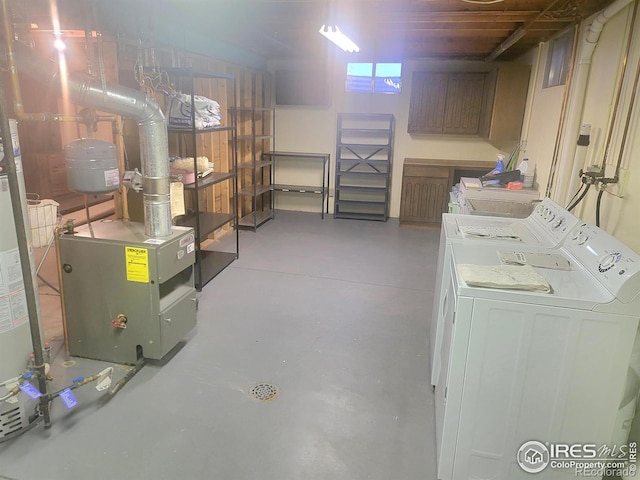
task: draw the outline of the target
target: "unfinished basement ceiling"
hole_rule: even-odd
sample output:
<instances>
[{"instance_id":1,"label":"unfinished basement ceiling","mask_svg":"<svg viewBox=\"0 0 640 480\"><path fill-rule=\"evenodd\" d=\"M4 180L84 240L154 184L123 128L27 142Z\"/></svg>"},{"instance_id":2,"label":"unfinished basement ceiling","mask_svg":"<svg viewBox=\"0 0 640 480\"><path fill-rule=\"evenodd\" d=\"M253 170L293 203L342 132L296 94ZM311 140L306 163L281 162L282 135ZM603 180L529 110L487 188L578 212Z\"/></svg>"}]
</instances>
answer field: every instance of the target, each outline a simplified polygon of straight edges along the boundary
<instances>
[{"instance_id":1,"label":"unfinished basement ceiling","mask_svg":"<svg viewBox=\"0 0 640 480\"><path fill-rule=\"evenodd\" d=\"M322 24L339 25L361 48L360 59L385 60L402 60L422 58L485 59L520 28L525 30L524 35L500 56L500 60L512 60L571 25L611 4L612 0L309 0L113 0L109 2L95 0L94 21L102 22L102 27L132 36L151 36L160 41L164 38L179 48L180 36L198 38L200 42L220 42L238 47L267 59L298 58L312 58L326 51L328 42L317 32ZM87 15L79 15L77 1L58 0L61 12L76 17L79 22L86 21Z\"/></svg>"}]
</instances>

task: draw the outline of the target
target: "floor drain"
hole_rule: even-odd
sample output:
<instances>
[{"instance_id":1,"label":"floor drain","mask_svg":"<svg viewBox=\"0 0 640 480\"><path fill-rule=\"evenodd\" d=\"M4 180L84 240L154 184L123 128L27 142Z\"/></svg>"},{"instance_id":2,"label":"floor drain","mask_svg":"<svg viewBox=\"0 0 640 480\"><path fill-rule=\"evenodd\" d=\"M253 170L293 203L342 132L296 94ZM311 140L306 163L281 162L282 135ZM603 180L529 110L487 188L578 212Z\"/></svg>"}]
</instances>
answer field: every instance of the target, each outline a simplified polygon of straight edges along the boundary
<instances>
[{"instance_id":1,"label":"floor drain","mask_svg":"<svg viewBox=\"0 0 640 480\"><path fill-rule=\"evenodd\" d=\"M249 390L249 395L254 398L261 401L269 401L275 399L278 395L278 390L276 386L271 384L265 383L258 383Z\"/></svg>"}]
</instances>

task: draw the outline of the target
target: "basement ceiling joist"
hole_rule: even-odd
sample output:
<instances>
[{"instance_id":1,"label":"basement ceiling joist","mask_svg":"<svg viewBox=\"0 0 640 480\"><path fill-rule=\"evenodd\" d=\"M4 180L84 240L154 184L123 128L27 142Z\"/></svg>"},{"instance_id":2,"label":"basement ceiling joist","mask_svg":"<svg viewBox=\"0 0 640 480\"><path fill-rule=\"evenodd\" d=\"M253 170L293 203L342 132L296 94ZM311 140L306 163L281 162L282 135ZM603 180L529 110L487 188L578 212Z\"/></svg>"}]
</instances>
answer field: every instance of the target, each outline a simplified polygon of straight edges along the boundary
<instances>
[{"instance_id":1,"label":"basement ceiling joist","mask_svg":"<svg viewBox=\"0 0 640 480\"><path fill-rule=\"evenodd\" d=\"M402 60L422 58L484 59L521 27L526 29L525 35L500 56L499 60L509 60L517 57L539 43L611 4L613 0L508 0L484 5L460 0L193 0L187 2L178 0L88 0L82 4L95 6L94 21L100 23L106 17L112 21L100 27L139 38L151 35L157 40L180 41L176 32L182 32L182 38L196 38L205 42L229 44L266 59L278 59L295 57L308 59L319 58L327 52L327 41L317 32L322 24L338 25L362 48L358 59L381 60L389 59ZM79 8L77 0L57 0L64 18L76 18L74 28L82 28L87 19L86 8ZM48 0L10 0L13 4L28 5L44 4L48 13ZM171 38L164 32L171 30Z\"/></svg>"}]
</instances>

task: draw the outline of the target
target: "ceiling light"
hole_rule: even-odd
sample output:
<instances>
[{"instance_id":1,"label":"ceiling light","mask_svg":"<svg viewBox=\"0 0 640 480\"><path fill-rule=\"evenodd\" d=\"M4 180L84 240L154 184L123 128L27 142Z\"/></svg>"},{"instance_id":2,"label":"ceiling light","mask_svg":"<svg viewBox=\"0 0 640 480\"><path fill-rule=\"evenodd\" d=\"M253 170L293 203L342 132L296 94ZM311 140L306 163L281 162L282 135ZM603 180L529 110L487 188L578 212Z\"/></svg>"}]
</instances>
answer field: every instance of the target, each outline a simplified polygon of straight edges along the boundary
<instances>
[{"instance_id":1,"label":"ceiling light","mask_svg":"<svg viewBox=\"0 0 640 480\"><path fill-rule=\"evenodd\" d=\"M59 51L64 51L66 47L66 46L63 40L59 38L56 38L54 42L54 47Z\"/></svg>"},{"instance_id":2,"label":"ceiling light","mask_svg":"<svg viewBox=\"0 0 640 480\"><path fill-rule=\"evenodd\" d=\"M319 33L321 34L339 47L346 52L353 53L359 52L359 48L349 37L339 30L338 26L333 27L324 25L320 28Z\"/></svg>"}]
</instances>

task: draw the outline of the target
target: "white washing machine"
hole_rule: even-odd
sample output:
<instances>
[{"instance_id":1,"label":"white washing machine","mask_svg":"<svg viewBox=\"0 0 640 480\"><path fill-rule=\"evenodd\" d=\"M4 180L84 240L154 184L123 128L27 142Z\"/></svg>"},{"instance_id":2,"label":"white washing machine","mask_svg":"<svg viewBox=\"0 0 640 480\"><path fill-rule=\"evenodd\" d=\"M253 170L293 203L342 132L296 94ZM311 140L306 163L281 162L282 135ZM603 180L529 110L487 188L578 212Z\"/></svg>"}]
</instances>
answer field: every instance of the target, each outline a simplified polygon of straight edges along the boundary
<instances>
[{"instance_id":1,"label":"white washing machine","mask_svg":"<svg viewBox=\"0 0 640 480\"><path fill-rule=\"evenodd\" d=\"M545 198L536 207L530 216L523 219L483 216L474 216L459 214L443 214L438 264L430 331L431 385L437 385L440 373L439 351L442 342L443 314L443 286L449 282L449 271L442 268L449 262L452 242L473 245L487 244L494 245L510 244L540 246L548 248L555 248L563 242L572 228L579 224L580 220L549 198Z\"/></svg>"},{"instance_id":2,"label":"white washing machine","mask_svg":"<svg viewBox=\"0 0 640 480\"><path fill-rule=\"evenodd\" d=\"M445 267L451 274L443 292L444 329L440 359L442 367L440 382L436 387L437 478L441 480L484 479L508 480L533 478L515 462L519 447L530 440L554 443L607 445L612 441L640 315L640 256L594 225L580 224L573 229L562 246L554 250L534 246L476 245L452 243L450 260ZM543 293L469 286L463 279L458 267L462 264L492 266L500 264L499 250L562 255L571 262L572 270L534 268L551 286L551 293ZM548 467L534 477L539 480L576 478L575 470L559 470Z\"/></svg>"}]
</instances>

